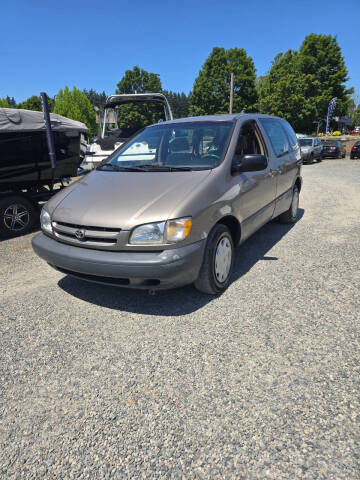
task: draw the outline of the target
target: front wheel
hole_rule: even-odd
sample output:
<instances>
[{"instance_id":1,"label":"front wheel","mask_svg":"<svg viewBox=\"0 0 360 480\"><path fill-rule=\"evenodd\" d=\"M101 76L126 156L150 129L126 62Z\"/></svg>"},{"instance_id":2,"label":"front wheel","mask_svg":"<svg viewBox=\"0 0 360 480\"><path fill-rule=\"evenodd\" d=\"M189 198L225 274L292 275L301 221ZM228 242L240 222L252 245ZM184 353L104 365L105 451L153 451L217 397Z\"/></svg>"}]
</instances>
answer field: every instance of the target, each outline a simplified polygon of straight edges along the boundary
<instances>
[{"instance_id":1,"label":"front wheel","mask_svg":"<svg viewBox=\"0 0 360 480\"><path fill-rule=\"evenodd\" d=\"M295 223L297 218L298 213L299 199L299 190L297 186L294 186L292 200L289 209L278 217L280 222L283 223L288 224Z\"/></svg>"},{"instance_id":2,"label":"front wheel","mask_svg":"<svg viewBox=\"0 0 360 480\"><path fill-rule=\"evenodd\" d=\"M215 295L223 292L229 285L233 269L234 259L234 244L229 230L225 225L217 224L211 231L208 236L204 254L203 262L198 279L194 283L196 289L203 293Z\"/></svg>"},{"instance_id":3,"label":"front wheel","mask_svg":"<svg viewBox=\"0 0 360 480\"><path fill-rule=\"evenodd\" d=\"M29 232L35 224L38 216L35 206L26 198L20 195L12 195L0 200L0 237L11 238L19 236Z\"/></svg>"}]
</instances>

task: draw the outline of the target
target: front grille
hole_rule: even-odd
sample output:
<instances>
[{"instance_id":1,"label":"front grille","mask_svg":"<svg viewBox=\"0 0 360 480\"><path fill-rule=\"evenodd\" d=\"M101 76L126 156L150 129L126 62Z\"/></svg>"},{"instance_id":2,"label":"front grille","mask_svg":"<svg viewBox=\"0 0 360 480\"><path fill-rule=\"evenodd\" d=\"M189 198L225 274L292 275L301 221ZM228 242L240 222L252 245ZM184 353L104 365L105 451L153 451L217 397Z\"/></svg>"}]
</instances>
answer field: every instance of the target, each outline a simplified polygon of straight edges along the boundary
<instances>
[{"instance_id":1,"label":"front grille","mask_svg":"<svg viewBox=\"0 0 360 480\"><path fill-rule=\"evenodd\" d=\"M117 240L121 230L116 228L112 228L80 225L54 221L52 224L54 235L60 240L69 241L79 246L90 246L105 247L112 246L117 244Z\"/></svg>"}]
</instances>

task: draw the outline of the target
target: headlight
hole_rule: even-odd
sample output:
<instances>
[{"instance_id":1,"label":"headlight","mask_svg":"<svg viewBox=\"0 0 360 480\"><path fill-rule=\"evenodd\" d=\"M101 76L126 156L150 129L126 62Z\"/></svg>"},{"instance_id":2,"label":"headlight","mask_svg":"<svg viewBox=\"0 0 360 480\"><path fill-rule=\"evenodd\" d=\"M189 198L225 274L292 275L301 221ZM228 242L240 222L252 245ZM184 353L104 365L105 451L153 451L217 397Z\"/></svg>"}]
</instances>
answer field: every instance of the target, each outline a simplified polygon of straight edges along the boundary
<instances>
[{"instance_id":1,"label":"headlight","mask_svg":"<svg viewBox=\"0 0 360 480\"><path fill-rule=\"evenodd\" d=\"M51 218L49 213L43 208L42 207L40 218L41 229L48 233L52 234L53 233L52 228Z\"/></svg>"},{"instance_id":2,"label":"headlight","mask_svg":"<svg viewBox=\"0 0 360 480\"><path fill-rule=\"evenodd\" d=\"M185 239L190 234L192 223L191 219L188 217L179 219L169 220L166 222L162 222L143 225L135 228L130 237L129 243L139 245L152 245L168 243L175 243Z\"/></svg>"}]
</instances>

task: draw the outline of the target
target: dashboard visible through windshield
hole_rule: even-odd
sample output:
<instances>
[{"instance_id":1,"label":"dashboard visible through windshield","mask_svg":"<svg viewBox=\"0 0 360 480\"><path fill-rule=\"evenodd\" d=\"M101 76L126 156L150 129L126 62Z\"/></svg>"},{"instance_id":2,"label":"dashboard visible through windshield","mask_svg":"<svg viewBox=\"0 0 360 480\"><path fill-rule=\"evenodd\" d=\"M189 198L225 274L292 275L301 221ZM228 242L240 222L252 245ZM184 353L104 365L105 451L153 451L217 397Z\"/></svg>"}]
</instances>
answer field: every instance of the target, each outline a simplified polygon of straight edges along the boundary
<instances>
[{"instance_id":1,"label":"dashboard visible through windshield","mask_svg":"<svg viewBox=\"0 0 360 480\"><path fill-rule=\"evenodd\" d=\"M199 121L174 124L157 125L147 128L125 145L111 155L108 162L99 167L102 170L122 170L145 171L149 170L170 171L183 170L212 169L219 165L222 160L226 150L234 123L230 121Z\"/></svg>"}]
</instances>

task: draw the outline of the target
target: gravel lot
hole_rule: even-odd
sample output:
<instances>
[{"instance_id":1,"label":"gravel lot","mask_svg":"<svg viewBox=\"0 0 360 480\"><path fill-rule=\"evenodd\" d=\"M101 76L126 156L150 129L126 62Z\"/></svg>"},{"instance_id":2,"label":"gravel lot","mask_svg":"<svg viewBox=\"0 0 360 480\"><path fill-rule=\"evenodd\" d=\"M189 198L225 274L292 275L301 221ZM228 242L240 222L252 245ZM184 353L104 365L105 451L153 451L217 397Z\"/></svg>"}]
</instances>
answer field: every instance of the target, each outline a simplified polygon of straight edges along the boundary
<instances>
[{"instance_id":1,"label":"gravel lot","mask_svg":"<svg viewBox=\"0 0 360 480\"><path fill-rule=\"evenodd\" d=\"M6 479L113 479L132 478L217 479L359 479L359 343L360 161L326 160L321 163L303 166L304 187L301 196L301 219L290 228L273 222L263 228L239 249L233 282L226 293L216 299L201 295L190 287L149 296L146 292L117 289L83 283L57 273L35 256L30 247L31 236L0 242L1 273L0 292L0 477Z\"/></svg>"}]
</instances>

